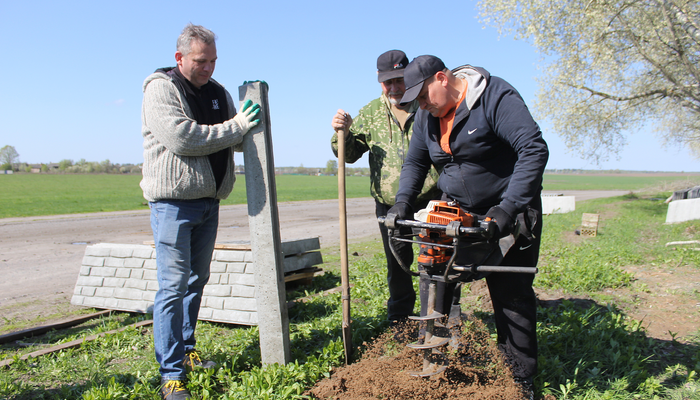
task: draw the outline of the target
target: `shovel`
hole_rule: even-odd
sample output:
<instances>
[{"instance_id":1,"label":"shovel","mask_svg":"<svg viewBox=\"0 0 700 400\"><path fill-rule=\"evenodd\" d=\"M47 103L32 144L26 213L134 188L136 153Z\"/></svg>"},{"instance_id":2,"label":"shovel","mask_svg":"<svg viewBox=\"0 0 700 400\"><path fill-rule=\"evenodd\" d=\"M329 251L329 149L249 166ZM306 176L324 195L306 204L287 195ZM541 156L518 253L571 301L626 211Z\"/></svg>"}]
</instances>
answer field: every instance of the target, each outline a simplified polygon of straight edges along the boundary
<instances>
[{"instance_id":1,"label":"shovel","mask_svg":"<svg viewBox=\"0 0 700 400\"><path fill-rule=\"evenodd\" d=\"M342 326L342 334L344 346L346 364L350 363L353 352L350 310L350 293L348 263L347 230L346 195L345 168L345 137L344 130L340 129L336 131L338 136L338 189L340 229L340 244L342 299L342 311L343 315Z\"/></svg>"}]
</instances>

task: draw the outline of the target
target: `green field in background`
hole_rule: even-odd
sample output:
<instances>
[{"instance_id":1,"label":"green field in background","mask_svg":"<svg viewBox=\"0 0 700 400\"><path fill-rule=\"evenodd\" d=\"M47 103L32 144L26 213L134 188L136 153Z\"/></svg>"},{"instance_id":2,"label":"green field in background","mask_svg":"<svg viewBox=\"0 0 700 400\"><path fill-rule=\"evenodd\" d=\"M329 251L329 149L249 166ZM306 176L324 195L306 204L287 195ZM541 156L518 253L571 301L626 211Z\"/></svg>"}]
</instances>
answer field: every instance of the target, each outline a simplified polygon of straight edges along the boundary
<instances>
[{"instance_id":1,"label":"green field in background","mask_svg":"<svg viewBox=\"0 0 700 400\"><path fill-rule=\"evenodd\" d=\"M141 175L77 174L12 174L0 176L0 218L147 209L139 184ZM575 175L545 174L544 189L553 191L564 190L625 190L634 191L651 188L660 191L668 191L672 185L676 186L687 181L687 187L697 185L700 180L700 175L694 174L671 176L630 176L622 174L598 175ZM276 179L278 202L329 199L336 199L338 195L337 176L277 175ZM346 177L346 198L369 197L369 177ZM232 195L221 204L244 204L246 200L245 179L244 175L237 175L237 179Z\"/></svg>"},{"instance_id":2,"label":"green field in background","mask_svg":"<svg viewBox=\"0 0 700 400\"><path fill-rule=\"evenodd\" d=\"M16 174L2 175L0 177L0 218L132 210L148 209L139 184L141 175L81 174ZM278 175L276 179L278 202L326 199L338 198L337 176ZM369 197L369 177L346 177L346 198ZM238 174L233 192L221 205L246 204L246 191L245 176Z\"/></svg>"},{"instance_id":3,"label":"green field in background","mask_svg":"<svg viewBox=\"0 0 700 400\"><path fill-rule=\"evenodd\" d=\"M685 186L691 187L700 184L700 174L694 174L666 176L648 174L636 174L632 175L618 174L545 174L543 184L544 190L550 191L569 190L626 190L633 191L646 190L669 191L672 187Z\"/></svg>"}]
</instances>

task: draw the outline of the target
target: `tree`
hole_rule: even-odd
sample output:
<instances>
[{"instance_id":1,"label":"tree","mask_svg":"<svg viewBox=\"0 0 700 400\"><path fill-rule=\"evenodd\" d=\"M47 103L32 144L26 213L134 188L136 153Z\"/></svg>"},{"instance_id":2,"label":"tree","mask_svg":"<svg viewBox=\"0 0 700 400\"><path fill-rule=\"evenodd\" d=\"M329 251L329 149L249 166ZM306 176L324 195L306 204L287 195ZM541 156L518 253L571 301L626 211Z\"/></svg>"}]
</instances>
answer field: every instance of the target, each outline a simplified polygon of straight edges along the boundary
<instances>
[{"instance_id":1,"label":"tree","mask_svg":"<svg viewBox=\"0 0 700 400\"><path fill-rule=\"evenodd\" d=\"M516 38L529 40L543 56L543 74L535 108L538 117L548 118L570 149L578 151L582 157L597 162L616 156L627 141L625 135L643 127L655 126L665 143L675 143L686 147L700 159L700 3L696 0L577 0L563 1L541 0L479 0L480 22L497 27L500 33L514 33Z\"/></svg>"},{"instance_id":2,"label":"tree","mask_svg":"<svg viewBox=\"0 0 700 400\"><path fill-rule=\"evenodd\" d=\"M324 171L325 174L330 175L335 174L337 170L338 166L337 160L332 159L327 161L326 167Z\"/></svg>"},{"instance_id":3,"label":"tree","mask_svg":"<svg viewBox=\"0 0 700 400\"><path fill-rule=\"evenodd\" d=\"M64 159L59 162L59 171L65 171L70 167L73 165L73 161L69 159Z\"/></svg>"},{"instance_id":4,"label":"tree","mask_svg":"<svg viewBox=\"0 0 700 400\"><path fill-rule=\"evenodd\" d=\"M19 155L14 147L9 145L6 145L0 149L0 165L6 166L10 166L10 170L19 160Z\"/></svg>"}]
</instances>

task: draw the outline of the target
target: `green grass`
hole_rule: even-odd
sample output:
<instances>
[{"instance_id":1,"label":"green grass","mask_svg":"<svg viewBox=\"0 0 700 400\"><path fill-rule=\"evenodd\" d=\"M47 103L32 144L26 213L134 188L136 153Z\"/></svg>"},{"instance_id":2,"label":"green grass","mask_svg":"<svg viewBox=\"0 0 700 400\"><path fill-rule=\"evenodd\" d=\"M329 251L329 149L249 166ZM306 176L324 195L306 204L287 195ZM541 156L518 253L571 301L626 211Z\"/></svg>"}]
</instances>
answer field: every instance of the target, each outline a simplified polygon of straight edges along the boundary
<instances>
[{"instance_id":1,"label":"green grass","mask_svg":"<svg viewBox=\"0 0 700 400\"><path fill-rule=\"evenodd\" d=\"M665 203L656 199L669 195L665 193L646 197L630 196L582 202L573 213L545 216L540 272L534 283L539 289L558 289L572 299L558 306L538 309L539 370L535 382L538 395L550 395L557 399L700 399L700 385L696 379L700 370L700 336L681 342L659 340L647 337L640 322L629 319L606 293L622 286L634 290L622 267L633 265L675 266L682 262L700 268L700 252L684 251L669 252L662 244L683 234L689 240L697 240L700 235L700 221L669 225L664 224ZM287 365L261 365L257 327L239 327L203 322L198 325L198 346L204 355L219 363L221 369L191 373L188 386L198 399L300 399L305 390L343 364L344 355L340 329L342 317L340 294L336 293L299 304L289 310L293 361ZM154 359L150 329L128 329L73 349L14 363L0 374L0 399L157 399L158 367ZM353 340L357 346L375 337L386 328L386 309L385 264L379 239L350 245L350 267L352 290ZM109 317L86 323L79 327L30 339L33 344L27 348L5 345L0 347L0 359L16 357L50 344L61 343L128 324L147 317L135 314L118 313ZM339 285L339 255L335 251L324 254L326 275L315 278L311 286L301 286L287 291L288 299L306 296ZM604 216L597 237L571 241L571 232L578 226L582 212L597 212ZM587 252L596 254L595 258L586 257ZM489 312L480 311L488 321Z\"/></svg>"},{"instance_id":2,"label":"green grass","mask_svg":"<svg viewBox=\"0 0 700 400\"><path fill-rule=\"evenodd\" d=\"M334 176L283 175L276 175L276 185L278 202L298 201L332 199L338 199L338 178ZM346 198L370 197L370 182L369 177L353 176L348 176L346 179ZM237 175L237 179L231 196L226 200L221 204L246 204L246 199L245 176L241 175Z\"/></svg>"},{"instance_id":3,"label":"green grass","mask_svg":"<svg viewBox=\"0 0 700 400\"><path fill-rule=\"evenodd\" d=\"M107 211L135 210L146 207L142 205L144 201L139 185L140 176L134 175L80 174L51 175L45 174L13 174L11 175L0 175L0 202L3 206L0 210L0 218L63 214L84 213Z\"/></svg>"},{"instance_id":4,"label":"green grass","mask_svg":"<svg viewBox=\"0 0 700 400\"><path fill-rule=\"evenodd\" d=\"M647 338L640 321L629 320L610 298L608 293L622 287L632 290L633 277L623 270L627 266L655 266L663 270L685 263L700 269L700 252L686 251L669 252L664 243L683 237L693 240L700 236L700 221L669 225L664 224L667 206L660 198L665 198L669 192L654 195L638 196L632 194L615 198L599 199L578 203L575 212L545 216L540 271L535 280L535 287L562 290L568 297L586 299L583 306L568 301L556 308L540 309L538 317L539 371L536 382L542 393L570 399L648 399L661 398L700 399L700 386L696 380L700 367L700 341L697 337L686 343L669 342ZM601 213L601 222L597 237L576 237L580 240L571 240L572 232L579 227L582 213Z\"/></svg>"},{"instance_id":5,"label":"green grass","mask_svg":"<svg viewBox=\"0 0 700 400\"><path fill-rule=\"evenodd\" d=\"M545 174L543 184L544 190L554 191L563 190L619 190L638 191L651 188L661 191L673 190L672 187L691 187L700 184L700 175L696 174L681 174L670 176L645 175L605 174L594 175L590 174Z\"/></svg>"},{"instance_id":6,"label":"green grass","mask_svg":"<svg viewBox=\"0 0 700 400\"><path fill-rule=\"evenodd\" d=\"M545 216L540 270L534 285L543 290L556 290L573 299L555 307L538 309L539 370L535 382L538 395L550 395L557 399L700 399L700 335L681 342L657 340L646 336L641 322L630 319L608 294L617 289L636 290L631 277L623 270L627 266L653 266L663 269L683 263L700 269L700 253L688 250L668 251L663 244L681 237L685 240L700 240L700 221L669 225L663 224L667 205L662 201L670 192L593 200L579 203L575 212ZM0 346L0 359L13 358L17 361L0 373L0 399L157 399L158 367L153 356L151 329L131 329L87 343L80 347L22 361L20 355L43 348L119 327L147 317L142 315L120 313L74 328L29 339L27 348L13 344ZM223 367L217 370L191 373L189 387L198 399L302 399L304 390L330 374L332 369L343 364L344 356L340 329L342 317L340 294L331 294L297 305L289 310L293 361L287 365L261 365L257 327L240 327L204 322L198 324L198 348ZM357 346L372 339L386 328L386 289L383 253L380 240L375 239L369 242L350 244L350 266L352 290L353 339ZM43 193L68 192L63 185L73 185L73 192L83 192L85 203L97 187L138 186L138 177L129 176L87 175L73 180L41 175L0 176L0 200L12 199L21 189ZM278 177L278 195L281 201L286 190L306 200L314 196L332 196L333 177L292 177L288 180ZM306 296L339 285L338 252L325 250L324 276L315 278L311 286L296 288L287 292L288 299ZM598 237L572 239L572 232L579 227L583 212L599 213L602 217ZM352 183L360 197L366 196L368 180L360 178ZM13 182L12 196L5 189L6 182ZM71 196L55 197L57 205ZM87 212L76 205L73 212ZM488 319L488 312L480 311Z\"/></svg>"},{"instance_id":7,"label":"green grass","mask_svg":"<svg viewBox=\"0 0 700 400\"><path fill-rule=\"evenodd\" d=\"M141 175L81 174L50 175L46 174L14 174L0 176L0 218L99 212L147 209L139 184ZM326 176L278 175L276 181L278 202L326 199L338 198L337 176ZM346 177L346 198L369 197L369 177ZM223 205L246 203L245 175L238 175L231 197L222 202Z\"/></svg>"},{"instance_id":8,"label":"green grass","mask_svg":"<svg viewBox=\"0 0 700 400\"><path fill-rule=\"evenodd\" d=\"M112 174L14 174L0 176L0 218L132 210L147 209L139 184L142 176L127 174L120 175ZM700 184L700 175L658 176L591 175L572 175L544 174L544 190L626 190L635 191L652 187L670 190L669 186L682 186L689 187ZM338 199L337 176L277 175L276 180L278 202L330 199ZM370 197L369 177L348 176L346 180L346 198ZM221 203L225 205L246 203L245 175L237 175L237 181L230 197Z\"/></svg>"},{"instance_id":9,"label":"green grass","mask_svg":"<svg viewBox=\"0 0 700 400\"><path fill-rule=\"evenodd\" d=\"M116 313L112 316L88 322L78 327L33 338L32 348L19 348L9 345L0 346L0 359L15 358L15 362L0 375L0 398L23 399L158 399L157 388L159 380L158 365L153 356L152 334L149 329L143 330L128 329L123 332L109 335L79 347L24 361L19 356L50 344L59 344L92 334L103 332L147 318L137 314ZM257 327L241 327L205 322L198 323L198 350L221 366L218 370L192 372L188 377L188 386L198 399L283 399L302 398L302 393L320 379L330 376L331 369L344 364L344 349L341 336L340 292L297 304L289 310L290 324L290 337L293 361L286 365L262 366ZM351 260L353 292L353 339L358 348L387 328L385 302L387 296L383 266L380 241L352 245L351 250L360 254ZM339 284L338 255L328 254L325 275L315 278L311 285L287 291L288 300L326 290Z\"/></svg>"}]
</instances>

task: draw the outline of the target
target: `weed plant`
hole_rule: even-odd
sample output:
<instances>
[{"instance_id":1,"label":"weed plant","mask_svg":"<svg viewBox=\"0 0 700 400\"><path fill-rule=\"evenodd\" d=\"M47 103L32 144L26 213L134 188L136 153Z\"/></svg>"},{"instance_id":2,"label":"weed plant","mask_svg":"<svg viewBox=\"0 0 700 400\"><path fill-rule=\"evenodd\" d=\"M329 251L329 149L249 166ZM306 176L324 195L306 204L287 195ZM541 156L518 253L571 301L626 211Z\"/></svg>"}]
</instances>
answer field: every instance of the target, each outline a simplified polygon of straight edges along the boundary
<instances>
[{"instance_id":1,"label":"weed plant","mask_svg":"<svg viewBox=\"0 0 700 400\"><path fill-rule=\"evenodd\" d=\"M640 290L624 268L631 266L650 266L673 269L680 264L700 267L700 251L669 251L664 244L674 240L698 240L700 228L699 222L664 225L664 196L629 196L578 203L576 212L545 216L540 272L535 281L536 289L561 291L569 299L556 306L538 307L539 372L535 379L537 396L558 399L700 399L700 384L696 381L700 367L700 338L665 341L647 337L641 322L629 319L606 293L617 288ZM326 275L314 278L312 285L289 288L287 301L304 297L289 308L292 361L286 365L262 365L257 327L239 327L201 321L198 326L198 348L206 358L216 361L221 368L190 373L188 387L197 399L301 399L308 388L344 363L344 350L341 335L342 318L340 293L320 293L339 285L338 256L332 251L324 254ZM23 361L19 356L43 347L110 330L150 316L120 313L66 331L56 332L32 339L20 349L16 344L0 346L0 358L16 360L0 374L0 399L158 399L159 367L154 359L151 329L146 327L108 335L78 347ZM386 307L385 263L380 240L350 245L350 267L352 290L352 333L358 357L366 344L386 329ZM597 237L576 236L583 212L600 213L601 221Z\"/></svg>"}]
</instances>

